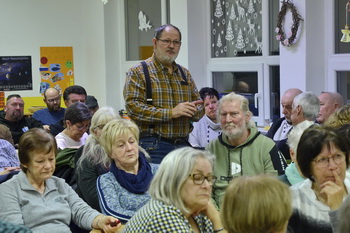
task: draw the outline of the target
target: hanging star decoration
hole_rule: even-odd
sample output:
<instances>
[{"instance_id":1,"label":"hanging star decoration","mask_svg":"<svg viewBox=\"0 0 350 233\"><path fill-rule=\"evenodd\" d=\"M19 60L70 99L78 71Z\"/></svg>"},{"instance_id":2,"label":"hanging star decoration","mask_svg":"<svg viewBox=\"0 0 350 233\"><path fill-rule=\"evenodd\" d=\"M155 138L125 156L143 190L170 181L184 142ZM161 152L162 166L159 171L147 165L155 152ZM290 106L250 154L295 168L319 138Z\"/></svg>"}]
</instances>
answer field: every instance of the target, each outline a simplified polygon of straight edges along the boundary
<instances>
[{"instance_id":1,"label":"hanging star decoration","mask_svg":"<svg viewBox=\"0 0 350 233\"><path fill-rule=\"evenodd\" d=\"M349 27L347 23L348 23L348 12L350 11L349 6L350 8L350 1L348 1L348 3L346 5L346 21L345 28L340 31L344 34L343 35L340 41L346 43L350 42L350 32Z\"/></svg>"},{"instance_id":2,"label":"hanging star decoration","mask_svg":"<svg viewBox=\"0 0 350 233\"><path fill-rule=\"evenodd\" d=\"M280 41L283 46L285 46L289 47L295 43L300 21L304 21L303 20L299 14L294 4L288 0L284 0L282 3L281 9L278 15L277 22L277 26L275 30L277 34L276 39ZM283 25L286 14L289 8L292 14L293 24L291 28L291 35L288 39L283 29Z\"/></svg>"}]
</instances>

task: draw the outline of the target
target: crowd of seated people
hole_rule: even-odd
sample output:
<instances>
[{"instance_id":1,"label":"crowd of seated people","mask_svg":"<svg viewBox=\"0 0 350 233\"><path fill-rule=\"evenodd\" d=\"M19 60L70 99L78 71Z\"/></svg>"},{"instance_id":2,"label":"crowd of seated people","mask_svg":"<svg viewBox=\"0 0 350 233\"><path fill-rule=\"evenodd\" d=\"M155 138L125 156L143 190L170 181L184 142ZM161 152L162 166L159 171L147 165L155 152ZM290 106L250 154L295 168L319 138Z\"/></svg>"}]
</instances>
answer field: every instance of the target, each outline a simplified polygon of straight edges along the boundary
<instances>
[{"instance_id":1,"label":"crowd of seated people","mask_svg":"<svg viewBox=\"0 0 350 233\"><path fill-rule=\"evenodd\" d=\"M120 119L112 108L106 107L99 108L92 117L89 107L78 100L66 109L64 120L66 128L56 136L56 140L40 126L23 134L20 141L18 155L10 142L0 139L0 191L2 194L0 220L28 228L28 232L39 232L62 228L66 232L77 232L75 228L88 229L96 228L106 232L156 232L169 230L179 232L270 232L274 233L291 232L343 232L348 227L343 215L349 216L346 207L350 201L345 201L350 187L350 175L347 171L349 160L350 123L347 104L337 109L319 127L313 110L310 122L305 116L306 102L312 101L317 102L314 94L307 92L296 98L290 117L296 120L287 136L292 163L287 166L284 158L272 140L257 132L257 128L252 123L246 97L232 93L219 100L216 114L223 133L209 140L206 150L198 150L188 147L176 149L168 154L159 165L152 164L146 151L139 146L139 127L131 120ZM52 175L55 169L57 148L80 147L75 156L77 187L71 187L63 180ZM251 159L247 154L247 148L253 151L259 148L266 148L259 151L261 158L270 158L260 164L261 168L251 173L252 168L248 166ZM60 210L64 217L48 208L36 212L34 208L43 208L40 202L51 202L52 198L63 200L58 203L65 205ZM74 140L79 131L79 144L60 143L60 135L65 134ZM1 180L1 176L12 171L20 172L6 181ZM26 188L21 193L17 192L24 184ZM19 208L24 202L28 203L25 208ZM223 175L222 167L229 168ZM204 101L211 98L205 96ZM35 214L27 214L34 210ZM164 219L164 215L172 216ZM239 214L234 211L240 209ZM269 211L269 215L262 214ZM57 202L51 205L57 206Z\"/></svg>"}]
</instances>

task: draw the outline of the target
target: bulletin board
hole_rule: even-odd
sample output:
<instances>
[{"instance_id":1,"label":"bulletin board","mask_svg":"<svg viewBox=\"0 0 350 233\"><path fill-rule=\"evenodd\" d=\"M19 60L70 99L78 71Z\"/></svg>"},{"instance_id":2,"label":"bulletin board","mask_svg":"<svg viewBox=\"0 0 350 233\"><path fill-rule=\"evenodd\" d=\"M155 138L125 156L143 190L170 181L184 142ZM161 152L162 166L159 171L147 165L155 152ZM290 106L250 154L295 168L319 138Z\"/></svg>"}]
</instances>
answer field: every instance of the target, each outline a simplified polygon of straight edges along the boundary
<instances>
[{"instance_id":1,"label":"bulletin board","mask_svg":"<svg viewBox=\"0 0 350 233\"><path fill-rule=\"evenodd\" d=\"M40 67L39 69L41 78L40 89L40 93L44 93L46 89L52 87L58 89L62 94L68 86L74 85L74 77L73 54L73 47L40 47Z\"/></svg>"}]
</instances>

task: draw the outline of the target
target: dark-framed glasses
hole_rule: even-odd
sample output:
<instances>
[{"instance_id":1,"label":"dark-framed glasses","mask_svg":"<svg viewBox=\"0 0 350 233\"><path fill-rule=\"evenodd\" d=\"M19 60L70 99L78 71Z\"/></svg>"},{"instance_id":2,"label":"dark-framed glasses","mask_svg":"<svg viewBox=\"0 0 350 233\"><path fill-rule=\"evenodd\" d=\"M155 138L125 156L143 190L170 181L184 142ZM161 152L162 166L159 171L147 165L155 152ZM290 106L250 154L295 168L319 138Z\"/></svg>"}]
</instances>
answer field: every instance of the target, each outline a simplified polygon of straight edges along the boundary
<instances>
[{"instance_id":1,"label":"dark-framed glasses","mask_svg":"<svg viewBox=\"0 0 350 233\"><path fill-rule=\"evenodd\" d=\"M337 154L331 157L324 157L316 159L314 159L315 164L319 167L324 168L329 166L330 160L331 159L333 160L335 164L339 165L345 162L345 155L343 154Z\"/></svg>"},{"instance_id":2,"label":"dark-framed glasses","mask_svg":"<svg viewBox=\"0 0 350 233\"><path fill-rule=\"evenodd\" d=\"M174 41L170 40L168 40L156 39L160 41L165 45L168 46L172 43L174 47L178 47L181 46L182 42L181 41L173 40Z\"/></svg>"},{"instance_id":3,"label":"dark-framed glasses","mask_svg":"<svg viewBox=\"0 0 350 233\"><path fill-rule=\"evenodd\" d=\"M77 129L81 131L81 130L85 130L86 129L87 130L90 126L90 124L86 125L80 125L76 124L74 125L78 128Z\"/></svg>"},{"instance_id":4,"label":"dark-framed glasses","mask_svg":"<svg viewBox=\"0 0 350 233\"><path fill-rule=\"evenodd\" d=\"M209 182L210 185L213 185L215 182L217 178L217 177L212 175L206 176L205 176L202 174L190 174L189 177L191 177L193 181L193 183L199 185L203 184L205 179Z\"/></svg>"},{"instance_id":5,"label":"dark-framed glasses","mask_svg":"<svg viewBox=\"0 0 350 233\"><path fill-rule=\"evenodd\" d=\"M61 98L61 96L58 97L50 99L45 100L50 103L59 102Z\"/></svg>"}]
</instances>

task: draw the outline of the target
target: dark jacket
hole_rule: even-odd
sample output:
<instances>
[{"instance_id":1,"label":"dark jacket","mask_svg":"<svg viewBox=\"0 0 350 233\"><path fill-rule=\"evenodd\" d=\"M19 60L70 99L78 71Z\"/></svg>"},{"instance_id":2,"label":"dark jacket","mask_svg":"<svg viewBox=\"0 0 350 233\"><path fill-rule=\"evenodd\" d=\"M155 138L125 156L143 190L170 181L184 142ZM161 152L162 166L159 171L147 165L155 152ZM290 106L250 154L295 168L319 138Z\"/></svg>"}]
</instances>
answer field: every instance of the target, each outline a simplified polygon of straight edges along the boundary
<instances>
[{"instance_id":1,"label":"dark jacket","mask_svg":"<svg viewBox=\"0 0 350 233\"><path fill-rule=\"evenodd\" d=\"M287 137L286 139L278 140L275 141L276 144L278 148L283 154L286 160L290 160L291 159L289 150L289 146L287 144ZM282 123L285 119L285 117L284 117L277 119L272 125L266 135L268 137L272 139L273 139L276 132L278 130Z\"/></svg>"},{"instance_id":2,"label":"dark jacket","mask_svg":"<svg viewBox=\"0 0 350 233\"><path fill-rule=\"evenodd\" d=\"M20 120L21 121L15 122L9 121L5 119L5 112L1 112L0 115L0 124L2 124L6 126L10 129L14 143L14 144L18 144L19 142L20 137L27 131L32 128L43 128L43 126L41 122L31 117L25 116Z\"/></svg>"}]
</instances>

